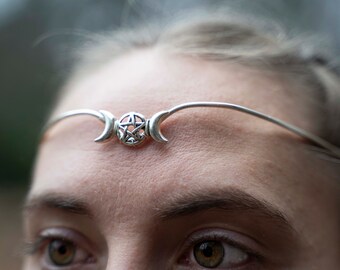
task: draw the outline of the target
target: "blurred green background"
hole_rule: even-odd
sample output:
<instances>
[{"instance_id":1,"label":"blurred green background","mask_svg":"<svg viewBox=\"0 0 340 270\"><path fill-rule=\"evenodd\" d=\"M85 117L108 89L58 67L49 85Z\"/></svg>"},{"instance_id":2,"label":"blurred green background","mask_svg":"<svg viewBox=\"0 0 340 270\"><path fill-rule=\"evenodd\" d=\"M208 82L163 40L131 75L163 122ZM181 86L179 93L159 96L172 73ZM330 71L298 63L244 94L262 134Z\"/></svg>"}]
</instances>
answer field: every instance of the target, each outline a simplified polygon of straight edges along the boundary
<instances>
[{"instance_id":1,"label":"blurred green background","mask_svg":"<svg viewBox=\"0 0 340 270\"><path fill-rule=\"evenodd\" d=\"M85 33L110 30L152 18L158 18L164 21L171 19L174 13L180 11L185 15L185 11L200 6L212 7L223 4L261 16L267 16L277 19L291 32L300 32L321 33L331 39L336 49L340 53L340 0L230 0L110 0L0 0L0 166L0 269L19 269L20 261L19 245L21 236L20 229L20 206L29 182L40 131L60 87L71 69L74 50L86 40L81 36Z\"/></svg>"}]
</instances>

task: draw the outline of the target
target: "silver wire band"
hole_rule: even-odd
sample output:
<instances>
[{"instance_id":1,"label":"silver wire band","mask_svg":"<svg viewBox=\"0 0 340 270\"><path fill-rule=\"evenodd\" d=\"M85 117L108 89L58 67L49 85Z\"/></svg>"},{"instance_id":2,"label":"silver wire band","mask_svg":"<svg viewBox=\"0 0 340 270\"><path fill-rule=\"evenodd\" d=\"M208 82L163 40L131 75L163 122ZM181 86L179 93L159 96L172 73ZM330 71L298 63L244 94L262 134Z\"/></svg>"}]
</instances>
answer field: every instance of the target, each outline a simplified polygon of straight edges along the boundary
<instances>
[{"instance_id":1,"label":"silver wire band","mask_svg":"<svg viewBox=\"0 0 340 270\"><path fill-rule=\"evenodd\" d=\"M101 135L96 138L94 142L102 142L112 138L115 134L123 144L130 146L135 146L141 144L150 135L156 142L166 142L168 141L162 133L160 129L160 124L173 114L179 111L190 108L199 107L209 107L229 109L249 114L282 127L319 146L330 152L331 155L337 158L340 158L340 149L323 139L293 125L287 123L281 120L251 109L236 104L217 102L189 102L174 107L169 110L156 113L148 120L142 115L135 112L131 112L124 115L118 120L108 111L101 110L97 111L88 109L83 109L68 111L50 120L46 125L44 129L44 132L60 121L66 118L79 115L89 115L95 117L105 124L105 128Z\"/></svg>"}]
</instances>

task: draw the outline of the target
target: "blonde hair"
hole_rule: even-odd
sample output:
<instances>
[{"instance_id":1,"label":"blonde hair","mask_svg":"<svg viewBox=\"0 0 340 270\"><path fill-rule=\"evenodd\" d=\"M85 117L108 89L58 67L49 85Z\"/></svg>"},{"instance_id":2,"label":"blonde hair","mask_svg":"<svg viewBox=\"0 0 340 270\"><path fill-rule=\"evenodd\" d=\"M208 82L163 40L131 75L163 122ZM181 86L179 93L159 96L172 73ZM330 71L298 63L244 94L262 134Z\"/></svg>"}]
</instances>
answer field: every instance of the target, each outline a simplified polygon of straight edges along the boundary
<instances>
[{"instance_id":1,"label":"blonde hair","mask_svg":"<svg viewBox=\"0 0 340 270\"><path fill-rule=\"evenodd\" d=\"M252 18L245 19L238 15L227 15L219 12L217 13L201 14L174 19L173 22L158 27L156 23L130 29L123 29L109 33L92 36L92 41L81 54L81 59L78 63L72 78L81 76L123 54L141 48L150 48L155 47L180 54L193 56L211 61L219 61L236 62L240 64L283 74L298 83L305 89L309 88L313 90L315 102L320 109L320 121L315 122L323 125L317 128L321 137L334 144L340 146L340 78L332 68L323 62L320 53L316 54L310 39L302 38L289 38L280 27L267 22ZM307 96L311 93L306 91Z\"/></svg>"}]
</instances>

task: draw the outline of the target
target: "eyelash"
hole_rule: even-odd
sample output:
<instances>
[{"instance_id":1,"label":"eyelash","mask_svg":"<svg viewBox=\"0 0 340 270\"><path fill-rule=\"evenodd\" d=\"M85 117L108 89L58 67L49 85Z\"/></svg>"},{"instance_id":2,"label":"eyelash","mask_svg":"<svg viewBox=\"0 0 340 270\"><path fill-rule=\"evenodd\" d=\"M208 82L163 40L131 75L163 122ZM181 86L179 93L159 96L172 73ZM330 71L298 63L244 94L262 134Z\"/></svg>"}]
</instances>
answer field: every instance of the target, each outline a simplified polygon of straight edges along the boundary
<instances>
[{"instance_id":1,"label":"eyelash","mask_svg":"<svg viewBox=\"0 0 340 270\"><path fill-rule=\"evenodd\" d=\"M212 231L210 232L204 232L199 234L198 236L195 234L190 235L187 239L182 249L183 251L181 257L181 258L188 257L194 246L201 242L208 241L218 241L223 242L248 254L251 262L254 261L260 262L260 263L264 260L264 256L259 252L252 249L247 246L246 245L234 240L230 237L226 236L224 232L224 234Z\"/></svg>"},{"instance_id":2,"label":"eyelash","mask_svg":"<svg viewBox=\"0 0 340 270\"><path fill-rule=\"evenodd\" d=\"M29 255L31 256L43 251L43 248L51 242L55 240L57 240L66 241L71 243L76 247L78 247L76 243L73 241L64 237L58 236L40 236L33 242L28 242L24 243L25 248L24 251L25 255Z\"/></svg>"},{"instance_id":3,"label":"eyelash","mask_svg":"<svg viewBox=\"0 0 340 270\"><path fill-rule=\"evenodd\" d=\"M41 250L45 243L47 243L54 240L62 240L62 238L60 236L59 238L55 237L46 237L40 236L33 242L28 242L24 243L24 255L28 255L31 256L36 254Z\"/></svg>"}]
</instances>

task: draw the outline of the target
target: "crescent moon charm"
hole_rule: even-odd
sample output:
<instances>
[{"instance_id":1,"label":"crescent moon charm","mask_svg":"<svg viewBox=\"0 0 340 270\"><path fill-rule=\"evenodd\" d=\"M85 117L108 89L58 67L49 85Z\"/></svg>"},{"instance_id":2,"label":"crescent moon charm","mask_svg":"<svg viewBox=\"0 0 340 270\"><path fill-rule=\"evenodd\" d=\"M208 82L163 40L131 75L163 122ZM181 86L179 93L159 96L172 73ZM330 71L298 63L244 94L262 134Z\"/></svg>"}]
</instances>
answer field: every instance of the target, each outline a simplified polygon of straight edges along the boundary
<instances>
[{"instance_id":1,"label":"crescent moon charm","mask_svg":"<svg viewBox=\"0 0 340 270\"><path fill-rule=\"evenodd\" d=\"M98 111L102 114L105 125L104 130L101 135L97 137L94 141L97 142L104 142L111 138L114 133L115 129L115 123L116 121L114 116L109 112L104 110L103 110Z\"/></svg>"},{"instance_id":2,"label":"crescent moon charm","mask_svg":"<svg viewBox=\"0 0 340 270\"><path fill-rule=\"evenodd\" d=\"M148 128L148 132L150 135L155 141L164 143L168 142L167 138L161 133L160 126L163 121L170 115L169 111L162 111L157 113L150 118Z\"/></svg>"}]
</instances>

